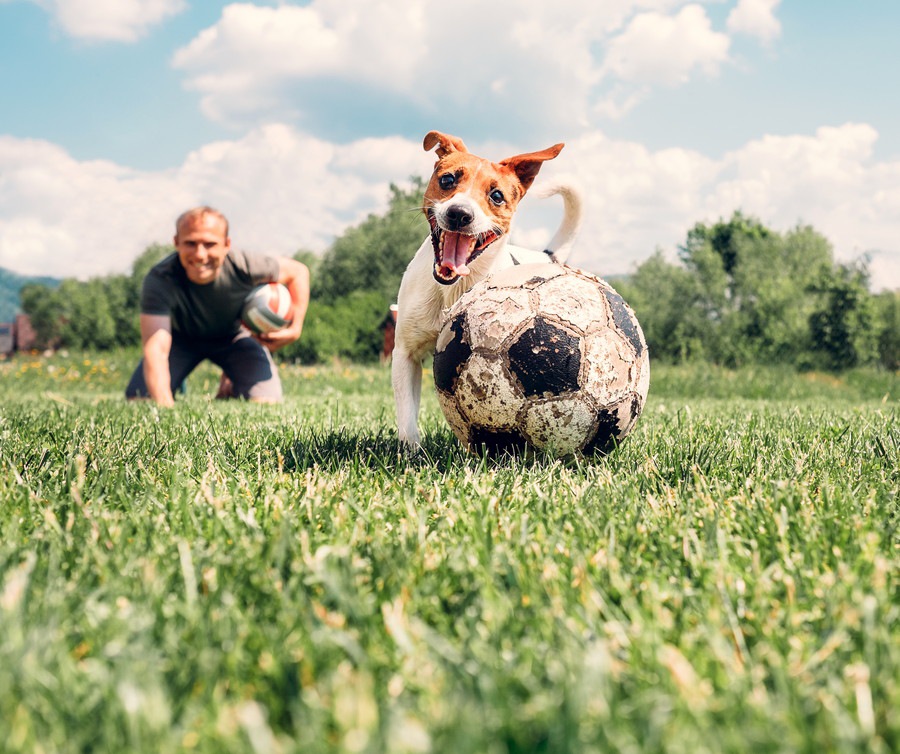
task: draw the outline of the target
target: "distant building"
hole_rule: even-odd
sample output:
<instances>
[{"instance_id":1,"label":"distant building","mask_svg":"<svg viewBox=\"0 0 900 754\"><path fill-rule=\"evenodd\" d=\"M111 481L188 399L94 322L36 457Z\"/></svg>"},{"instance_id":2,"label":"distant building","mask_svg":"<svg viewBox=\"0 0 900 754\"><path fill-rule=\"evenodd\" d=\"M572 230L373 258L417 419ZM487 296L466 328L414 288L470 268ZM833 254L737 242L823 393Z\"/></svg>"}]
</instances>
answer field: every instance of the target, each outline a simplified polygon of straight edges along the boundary
<instances>
[{"instance_id":1,"label":"distant building","mask_svg":"<svg viewBox=\"0 0 900 754\"><path fill-rule=\"evenodd\" d=\"M14 349L14 323L7 323L0 323L0 354L10 354Z\"/></svg>"},{"instance_id":2,"label":"distant building","mask_svg":"<svg viewBox=\"0 0 900 754\"><path fill-rule=\"evenodd\" d=\"M9 354L15 351L32 350L36 345L37 336L27 315L23 314L17 314L13 322L0 323L0 354Z\"/></svg>"},{"instance_id":3,"label":"distant building","mask_svg":"<svg viewBox=\"0 0 900 754\"><path fill-rule=\"evenodd\" d=\"M25 314L17 314L15 322L15 350L23 351L24 350L30 350L36 347L37 334L33 328L29 317Z\"/></svg>"}]
</instances>

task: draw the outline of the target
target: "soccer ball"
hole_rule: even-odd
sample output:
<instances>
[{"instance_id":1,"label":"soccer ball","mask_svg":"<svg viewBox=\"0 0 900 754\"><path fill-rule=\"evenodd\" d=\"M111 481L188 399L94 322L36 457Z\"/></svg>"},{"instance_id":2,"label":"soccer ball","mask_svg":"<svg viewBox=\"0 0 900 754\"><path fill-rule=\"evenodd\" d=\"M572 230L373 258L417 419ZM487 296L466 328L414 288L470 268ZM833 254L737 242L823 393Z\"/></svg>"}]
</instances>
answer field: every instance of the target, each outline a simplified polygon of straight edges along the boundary
<instances>
[{"instance_id":1,"label":"soccer ball","mask_svg":"<svg viewBox=\"0 0 900 754\"><path fill-rule=\"evenodd\" d=\"M254 289L245 299L241 316L241 320L246 327L256 334L263 334L282 329L291 323L293 311L293 305L289 291L284 285L272 282L261 285Z\"/></svg>"},{"instance_id":2,"label":"soccer ball","mask_svg":"<svg viewBox=\"0 0 900 754\"><path fill-rule=\"evenodd\" d=\"M517 452L529 446L560 456L610 452L631 432L643 408L649 388L649 359L645 339L633 311L610 285L595 275L562 265L530 264L507 268L473 287L448 310L439 333L432 368L440 406L455 435L470 451Z\"/></svg>"}]
</instances>

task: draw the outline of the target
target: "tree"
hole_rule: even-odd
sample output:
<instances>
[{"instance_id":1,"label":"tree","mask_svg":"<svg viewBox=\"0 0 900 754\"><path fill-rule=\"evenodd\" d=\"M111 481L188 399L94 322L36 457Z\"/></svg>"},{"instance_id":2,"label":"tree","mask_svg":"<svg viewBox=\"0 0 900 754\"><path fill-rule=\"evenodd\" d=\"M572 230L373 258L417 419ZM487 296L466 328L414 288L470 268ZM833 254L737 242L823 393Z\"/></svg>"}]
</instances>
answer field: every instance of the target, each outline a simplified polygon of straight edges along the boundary
<instances>
[{"instance_id":1,"label":"tree","mask_svg":"<svg viewBox=\"0 0 900 754\"><path fill-rule=\"evenodd\" d=\"M798 226L783 235L771 231L766 238L739 242L744 247L735 278L735 288L739 299L737 336L748 344L748 361L795 364L808 346L808 323L814 302L809 293L811 286L833 266L831 244L810 226Z\"/></svg>"},{"instance_id":2,"label":"tree","mask_svg":"<svg viewBox=\"0 0 900 754\"><path fill-rule=\"evenodd\" d=\"M690 230L680 252L681 267L666 263L658 253L642 264L627 284L628 298L636 310L654 357L672 360L701 357L730 366L752 363L777 363L834 369L873 363L881 353L883 363L891 363L895 315L889 301L877 308L868 289L868 275L865 261L852 266L835 265L831 243L811 227L799 225L783 234L764 227L759 221L735 211L730 220L708 225L699 222Z\"/></svg>"},{"instance_id":3,"label":"tree","mask_svg":"<svg viewBox=\"0 0 900 754\"><path fill-rule=\"evenodd\" d=\"M697 279L683 267L666 261L658 249L655 254L639 266L634 274L616 285L617 290L631 305L641 324L650 352L654 358L677 362L705 358L704 332L708 326L706 312L700 304L702 294Z\"/></svg>"},{"instance_id":4,"label":"tree","mask_svg":"<svg viewBox=\"0 0 900 754\"><path fill-rule=\"evenodd\" d=\"M877 316L878 326L878 339L879 361L885 367L891 370L900 370L900 291L885 291L875 297L874 304Z\"/></svg>"},{"instance_id":5,"label":"tree","mask_svg":"<svg viewBox=\"0 0 900 754\"><path fill-rule=\"evenodd\" d=\"M94 278L84 281L64 279L59 286L31 285L22 290L22 310L28 314L41 344L84 348L105 349L136 344L140 339L138 322L140 290L144 277L151 267L174 250L171 246L155 244L149 247L135 260L130 274Z\"/></svg>"},{"instance_id":6,"label":"tree","mask_svg":"<svg viewBox=\"0 0 900 754\"><path fill-rule=\"evenodd\" d=\"M795 363L808 344L808 330L811 301L807 289L832 266L832 249L827 240L810 227L800 226L783 235L764 227L757 219L735 212L729 222L721 221L711 226L700 223L689 231L686 244L681 250L682 260L695 277L702 294L697 304L707 318L708 329L705 336L709 355L716 361L733 366L751 362Z\"/></svg>"},{"instance_id":7,"label":"tree","mask_svg":"<svg viewBox=\"0 0 900 754\"><path fill-rule=\"evenodd\" d=\"M384 298L380 292L356 290L331 302L321 300L311 301L301 338L278 352L278 358L309 363L321 363L336 358L346 359L357 362L371 362L378 359L383 343L383 331L380 326L385 314Z\"/></svg>"},{"instance_id":8,"label":"tree","mask_svg":"<svg viewBox=\"0 0 900 754\"><path fill-rule=\"evenodd\" d=\"M134 344L140 341L139 313L139 290L135 290L133 276L118 275L104 278L103 295L108 304L114 325L115 336L113 346L125 346Z\"/></svg>"},{"instance_id":9,"label":"tree","mask_svg":"<svg viewBox=\"0 0 900 754\"><path fill-rule=\"evenodd\" d=\"M62 322L59 309L58 294L55 288L50 288L46 285L34 283L24 286L20 292L20 298L22 310L29 318L36 335L37 343L40 347L52 347L59 344L61 339Z\"/></svg>"},{"instance_id":10,"label":"tree","mask_svg":"<svg viewBox=\"0 0 900 754\"><path fill-rule=\"evenodd\" d=\"M818 360L814 365L837 370L876 363L878 359L878 332L876 328L876 311L874 299L868 289L868 275L866 269L853 265L839 265L823 274L813 289L818 299L818 305L809 318L811 341L811 351Z\"/></svg>"},{"instance_id":11,"label":"tree","mask_svg":"<svg viewBox=\"0 0 900 754\"><path fill-rule=\"evenodd\" d=\"M424 182L414 178L412 187L405 191L394 185L388 211L384 216L371 215L359 225L350 229L333 243L323 256L318 275L312 282L312 298L319 300L333 300L347 295L353 291L375 291L382 295L385 307L394 301L403 272L416 250L428 233L428 225L420 208Z\"/></svg>"},{"instance_id":12,"label":"tree","mask_svg":"<svg viewBox=\"0 0 900 754\"><path fill-rule=\"evenodd\" d=\"M372 361L378 358L383 344L383 332L380 326L389 307L395 300L403 272L429 230L420 206L424 182L415 177L409 190L403 190L392 184L388 211L382 216L371 215L359 225L346 231L320 258L310 252L299 251L294 257L308 265L311 273L311 300L302 338L279 352L279 357L310 363L326 361L336 357L359 361Z\"/></svg>"},{"instance_id":13,"label":"tree","mask_svg":"<svg viewBox=\"0 0 900 754\"><path fill-rule=\"evenodd\" d=\"M746 260L752 256L753 248L769 239L772 233L754 218L745 217L740 211L736 211L728 222L720 221L710 226L698 222L688 233L685 245L679 249L681 259L687 268L695 273L706 293L710 314L717 319L723 317L728 310L735 308L733 303L739 296L740 269L746 265Z\"/></svg>"},{"instance_id":14,"label":"tree","mask_svg":"<svg viewBox=\"0 0 900 754\"><path fill-rule=\"evenodd\" d=\"M139 292L144 278L151 268L166 257L175 252L174 246L167 244L152 244L145 249L132 263L131 279L136 285L136 290Z\"/></svg>"}]
</instances>

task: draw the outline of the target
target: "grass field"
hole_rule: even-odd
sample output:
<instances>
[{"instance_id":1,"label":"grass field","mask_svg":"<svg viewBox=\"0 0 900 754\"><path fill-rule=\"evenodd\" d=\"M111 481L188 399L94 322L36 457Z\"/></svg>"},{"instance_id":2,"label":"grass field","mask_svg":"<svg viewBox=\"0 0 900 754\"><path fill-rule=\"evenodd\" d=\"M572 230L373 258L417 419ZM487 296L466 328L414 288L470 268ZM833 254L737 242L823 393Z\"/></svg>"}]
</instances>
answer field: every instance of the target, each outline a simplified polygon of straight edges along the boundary
<instances>
[{"instance_id":1,"label":"grass field","mask_svg":"<svg viewBox=\"0 0 900 754\"><path fill-rule=\"evenodd\" d=\"M439 752L499 754L509 752L900 752L900 380L897 375L861 372L839 377L761 370L736 372L655 366L647 408L632 438L609 458L565 462L543 458L488 460L467 455L456 445L429 392L425 404L425 448L409 457L396 446L387 369L372 367L284 368L287 402L278 407L208 401L217 376L209 369L191 377L187 394L172 411L125 403L120 395L136 356L20 357L0 364L0 745L2 752Z\"/></svg>"}]
</instances>

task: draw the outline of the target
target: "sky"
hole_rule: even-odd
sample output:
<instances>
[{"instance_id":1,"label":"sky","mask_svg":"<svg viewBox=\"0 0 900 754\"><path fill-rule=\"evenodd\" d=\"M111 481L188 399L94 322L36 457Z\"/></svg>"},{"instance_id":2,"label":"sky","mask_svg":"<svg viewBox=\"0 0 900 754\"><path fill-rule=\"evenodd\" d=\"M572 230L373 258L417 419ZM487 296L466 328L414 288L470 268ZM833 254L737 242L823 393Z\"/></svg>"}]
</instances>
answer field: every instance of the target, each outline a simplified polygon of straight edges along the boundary
<instances>
[{"instance_id":1,"label":"sky","mask_svg":"<svg viewBox=\"0 0 900 754\"><path fill-rule=\"evenodd\" d=\"M0 0L0 266L19 273L85 278L126 272L148 244L171 242L174 218L187 207L210 203L229 216L234 246L250 251L291 255L302 249L321 253L350 226L387 209L391 184L407 188L413 176L429 176L436 156L423 150L423 135L433 129L461 137L471 151L495 161L565 142L561 155L544 165L537 182L571 181L583 190L586 220L569 262L601 275L626 275L658 250L672 261L696 222L712 223L740 210L779 232L809 224L829 239L839 262L867 260L874 289L900 289L900 49L898 0L573 0L551 3L544 0L312 0L305 2L186 0ZM560 222L561 200L528 196L520 204L511 240L541 249Z\"/></svg>"}]
</instances>

